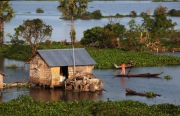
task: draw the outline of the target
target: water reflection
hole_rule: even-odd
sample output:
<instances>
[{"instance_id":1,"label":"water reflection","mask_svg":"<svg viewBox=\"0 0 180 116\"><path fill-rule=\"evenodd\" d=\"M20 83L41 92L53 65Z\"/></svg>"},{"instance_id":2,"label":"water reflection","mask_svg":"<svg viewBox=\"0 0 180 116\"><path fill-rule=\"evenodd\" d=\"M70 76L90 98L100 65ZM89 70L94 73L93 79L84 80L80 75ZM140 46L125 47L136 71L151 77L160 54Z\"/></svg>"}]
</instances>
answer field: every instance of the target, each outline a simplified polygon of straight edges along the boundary
<instances>
[{"instance_id":1,"label":"water reflection","mask_svg":"<svg viewBox=\"0 0 180 116\"><path fill-rule=\"evenodd\" d=\"M3 99L1 94L0 97L0 103L3 102Z\"/></svg>"},{"instance_id":2,"label":"water reflection","mask_svg":"<svg viewBox=\"0 0 180 116\"><path fill-rule=\"evenodd\" d=\"M126 81L125 77L121 77L123 78L120 78L121 90L123 95L126 93L125 88L126 90L125 84L126 86Z\"/></svg>"},{"instance_id":3,"label":"water reflection","mask_svg":"<svg viewBox=\"0 0 180 116\"><path fill-rule=\"evenodd\" d=\"M36 99L42 100L45 101L59 101L57 100L71 101L78 100L76 101L83 100L91 100L96 101L102 99L102 91L90 92L76 92L65 90L57 89L41 88L43 87L33 86L35 87L31 87L29 91L30 96Z\"/></svg>"},{"instance_id":4,"label":"water reflection","mask_svg":"<svg viewBox=\"0 0 180 116\"><path fill-rule=\"evenodd\" d=\"M1 102L7 102L13 99L15 99L22 95L29 95L29 90L26 88L18 88L14 87L12 88L4 89L2 93L2 97L1 95L2 99Z\"/></svg>"}]
</instances>

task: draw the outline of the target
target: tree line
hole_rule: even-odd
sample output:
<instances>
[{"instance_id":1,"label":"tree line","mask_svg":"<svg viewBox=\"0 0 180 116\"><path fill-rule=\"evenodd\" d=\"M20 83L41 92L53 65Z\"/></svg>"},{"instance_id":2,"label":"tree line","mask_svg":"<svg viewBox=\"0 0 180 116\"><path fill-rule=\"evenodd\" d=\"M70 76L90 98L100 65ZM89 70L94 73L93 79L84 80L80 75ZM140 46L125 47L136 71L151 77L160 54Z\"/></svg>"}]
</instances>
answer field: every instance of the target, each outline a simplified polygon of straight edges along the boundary
<instances>
[{"instance_id":1,"label":"tree line","mask_svg":"<svg viewBox=\"0 0 180 116\"><path fill-rule=\"evenodd\" d=\"M129 28L128 29L123 25L118 22L118 18L111 16L108 17L109 23L103 27L94 27L90 29L84 31L84 37L77 43L76 36L76 32L74 28L74 20L78 17L88 17L89 13L86 10L88 6L88 1L84 0L59 0L59 4L57 8L62 14L62 18L67 18L71 20L71 26L70 35L71 41L73 45L79 43L83 45L96 47L99 48L120 48L125 50L136 51L145 51L160 48L165 50L164 46L174 45L173 47L179 46L180 42L180 31L173 29L177 25L172 20L167 18L167 8L163 6L158 6L154 11L153 17L148 12L144 12L140 14L143 20L143 24L137 24L133 18L128 24ZM15 31L14 35L7 35L11 38L11 42L16 45L21 44L26 44L30 46L32 53L35 53L40 43L50 38L52 34L52 30L53 30L52 26L45 23L40 19L33 19L31 20L26 20L20 25L14 29ZM15 15L15 14L11 6L10 1L1 1L0 4L1 9L0 12L0 44L2 45L4 41L4 23L12 21L11 20ZM94 18L103 17L99 10L92 12L91 14ZM176 15L179 13L174 9L169 13ZM133 16L136 16L136 11L129 13Z\"/></svg>"}]
</instances>

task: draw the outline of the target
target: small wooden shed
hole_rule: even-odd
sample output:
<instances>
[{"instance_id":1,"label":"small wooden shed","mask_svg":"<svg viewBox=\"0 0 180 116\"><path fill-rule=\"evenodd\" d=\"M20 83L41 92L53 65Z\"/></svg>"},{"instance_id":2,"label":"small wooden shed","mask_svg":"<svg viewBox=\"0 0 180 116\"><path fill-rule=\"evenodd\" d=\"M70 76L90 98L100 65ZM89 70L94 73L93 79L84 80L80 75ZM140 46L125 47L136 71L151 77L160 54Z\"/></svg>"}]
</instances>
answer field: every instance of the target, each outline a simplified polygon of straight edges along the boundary
<instances>
[{"instance_id":1,"label":"small wooden shed","mask_svg":"<svg viewBox=\"0 0 180 116\"><path fill-rule=\"evenodd\" d=\"M69 80L73 80L74 75L78 73L89 73L89 74L93 72L94 66L96 63L84 48L77 48L75 49L61 49L41 50L37 50L37 52L32 56L28 59L27 63L31 64L30 65L29 78L30 78L29 82L32 83L45 86L50 86L51 88L59 86L63 86L64 81L68 79Z\"/></svg>"},{"instance_id":2,"label":"small wooden shed","mask_svg":"<svg viewBox=\"0 0 180 116\"><path fill-rule=\"evenodd\" d=\"M3 89L3 79L5 75L4 73L0 72L0 91L4 90Z\"/></svg>"}]
</instances>

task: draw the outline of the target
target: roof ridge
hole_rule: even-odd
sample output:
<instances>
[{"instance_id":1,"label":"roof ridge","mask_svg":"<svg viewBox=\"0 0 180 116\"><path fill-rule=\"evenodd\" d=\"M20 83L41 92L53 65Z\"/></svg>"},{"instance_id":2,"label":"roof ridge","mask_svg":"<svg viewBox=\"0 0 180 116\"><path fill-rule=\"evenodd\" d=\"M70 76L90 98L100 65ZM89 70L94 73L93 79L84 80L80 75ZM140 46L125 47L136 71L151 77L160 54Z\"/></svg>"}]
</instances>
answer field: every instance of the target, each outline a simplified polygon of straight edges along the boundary
<instances>
[{"instance_id":1,"label":"roof ridge","mask_svg":"<svg viewBox=\"0 0 180 116\"><path fill-rule=\"evenodd\" d=\"M38 51L43 51L56 50L69 50L74 49L72 48L67 48L65 49L49 49L37 50ZM75 49L84 49L86 48L73 48Z\"/></svg>"}]
</instances>

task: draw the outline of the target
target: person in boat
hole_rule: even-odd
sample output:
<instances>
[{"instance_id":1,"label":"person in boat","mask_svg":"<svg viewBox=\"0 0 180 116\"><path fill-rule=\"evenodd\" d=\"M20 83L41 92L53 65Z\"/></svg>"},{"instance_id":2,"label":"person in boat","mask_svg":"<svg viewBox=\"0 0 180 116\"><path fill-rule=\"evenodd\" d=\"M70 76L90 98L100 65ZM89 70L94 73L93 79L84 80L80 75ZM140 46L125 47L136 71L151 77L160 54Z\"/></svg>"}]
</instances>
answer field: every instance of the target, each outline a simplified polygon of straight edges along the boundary
<instances>
[{"instance_id":1,"label":"person in boat","mask_svg":"<svg viewBox=\"0 0 180 116\"><path fill-rule=\"evenodd\" d=\"M130 60L128 64L128 65L133 66L134 64L132 60Z\"/></svg>"},{"instance_id":2,"label":"person in boat","mask_svg":"<svg viewBox=\"0 0 180 116\"><path fill-rule=\"evenodd\" d=\"M121 73L119 74L124 74L125 76L125 68L126 66L124 62L123 62L121 66Z\"/></svg>"}]
</instances>

